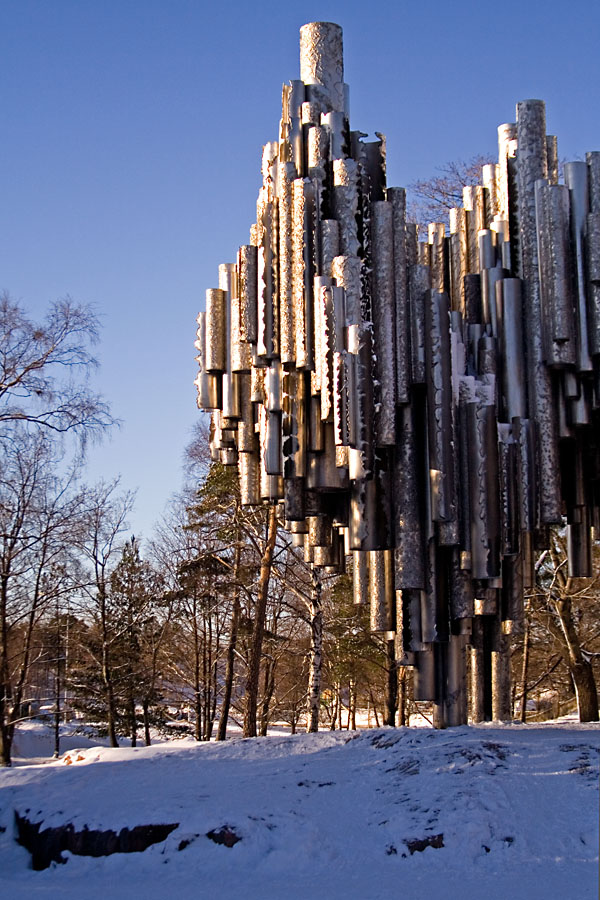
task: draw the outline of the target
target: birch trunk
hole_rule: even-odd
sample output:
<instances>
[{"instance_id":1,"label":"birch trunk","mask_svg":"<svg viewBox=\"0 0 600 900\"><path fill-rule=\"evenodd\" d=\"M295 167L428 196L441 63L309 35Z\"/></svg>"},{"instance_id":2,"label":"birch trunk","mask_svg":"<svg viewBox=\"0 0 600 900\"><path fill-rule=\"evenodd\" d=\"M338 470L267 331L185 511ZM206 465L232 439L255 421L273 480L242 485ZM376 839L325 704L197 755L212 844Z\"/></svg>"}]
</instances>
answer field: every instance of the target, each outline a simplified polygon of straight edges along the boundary
<instances>
[{"instance_id":1,"label":"birch trunk","mask_svg":"<svg viewBox=\"0 0 600 900\"><path fill-rule=\"evenodd\" d=\"M322 586L320 574L313 568L312 575L312 595L309 609L311 634L308 693L308 710L307 733L318 732L321 691L322 665L323 620L322 613L321 596Z\"/></svg>"},{"instance_id":2,"label":"birch trunk","mask_svg":"<svg viewBox=\"0 0 600 900\"><path fill-rule=\"evenodd\" d=\"M241 533L238 526L236 537L236 542L234 556L233 576L234 590L232 614L229 640L226 653L226 666L223 697L219 717L219 722L216 741L226 741L227 726L231 701L235 668L235 657L240 615L240 604L239 571L241 556Z\"/></svg>"}]
</instances>

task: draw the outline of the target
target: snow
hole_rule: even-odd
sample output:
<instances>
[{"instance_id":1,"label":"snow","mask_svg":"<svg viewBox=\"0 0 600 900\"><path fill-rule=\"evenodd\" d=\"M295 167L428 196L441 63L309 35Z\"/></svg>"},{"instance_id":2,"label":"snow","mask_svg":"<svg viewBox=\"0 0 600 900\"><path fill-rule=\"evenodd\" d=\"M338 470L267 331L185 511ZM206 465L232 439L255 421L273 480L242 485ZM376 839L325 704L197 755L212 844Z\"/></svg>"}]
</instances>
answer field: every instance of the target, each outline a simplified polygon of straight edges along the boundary
<instances>
[{"instance_id":1,"label":"snow","mask_svg":"<svg viewBox=\"0 0 600 900\"><path fill-rule=\"evenodd\" d=\"M0 896L8 898L148 898L284 898L310 897L418 900L422 896L495 900L585 900L598 897L598 767L600 727L565 721L540 725L488 725L436 731L429 728L378 729L263 738L199 744L188 738L147 747L111 749L77 735L68 738L67 751L59 760L38 762L53 746L42 726L32 726L18 734L18 752L37 761L0 771L0 877ZM138 825L179 823L167 839L142 852L94 858L64 854L67 863L33 872L29 852L15 842L14 810L45 827L73 823L75 829L119 829ZM228 825L242 839L232 847L215 844L205 834ZM443 846L410 853L407 842L442 835Z\"/></svg>"}]
</instances>

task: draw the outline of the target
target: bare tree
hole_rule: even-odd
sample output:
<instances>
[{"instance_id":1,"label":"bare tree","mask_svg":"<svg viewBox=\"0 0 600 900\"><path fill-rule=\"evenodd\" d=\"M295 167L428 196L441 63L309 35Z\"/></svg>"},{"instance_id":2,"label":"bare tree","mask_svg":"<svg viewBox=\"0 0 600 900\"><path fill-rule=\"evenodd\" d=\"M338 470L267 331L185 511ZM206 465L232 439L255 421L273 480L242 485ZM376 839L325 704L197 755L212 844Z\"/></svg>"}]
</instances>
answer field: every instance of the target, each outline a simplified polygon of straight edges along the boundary
<instances>
[{"instance_id":1,"label":"bare tree","mask_svg":"<svg viewBox=\"0 0 600 900\"><path fill-rule=\"evenodd\" d=\"M91 369L98 365L90 349L98 342L98 321L90 307L76 304L67 299L52 304L44 322L33 322L21 306L4 293L0 298L0 423L19 422L60 433L76 431L83 440L89 435L100 432L114 422L107 405L100 397L91 392L85 380Z\"/></svg>"},{"instance_id":2,"label":"bare tree","mask_svg":"<svg viewBox=\"0 0 600 900\"><path fill-rule=\"evenodd\" d=\"M473 186L481 183L483 165L495 161L481 154L466 161L458 160L447 163L437 168L437 174L427 179L418 180L409 185L409 193L408 218L426 228L429 222L448 222L449 210L462 205L463 199L462 190L464 186Z\"/></svg>"},{"instance_id":3,"label":"bare tree","mask_svg":"<svg viewBox=\"0 0 600 900\"><path fill-rule=\"evenodd\" d=\"M35 629L42 615L59 593L72 588L64 574L71 567L73 541L81 521L82 509L82 496L76 482L76 470L67 473L61 478L57 474L52 445L45 434L39 432L32 434L18 427L0 435L0 447L2 462L0 470L0 764L10 765L12 742L33 661Z\"/></svg>"},{"instance_id":4,"label":"bare tree","mask_svg":"<svg viewBox=\"0 0 600 900\"><path fill-rule=\"evenodd\" d=\"M108 731L111 746L118 747L117 732L117 700L115 692L115 646L120 635L119 628L115 629L110 607L110 577L122 547L122 536L127 527L126 519L133 505L134 495L129 492L117 494L119 482L116 480L107 484L101 483L86 492L84 531L79 542L79 550L90 569L90 577L84 589L88 599L92 615L99 637L98 649L90 641L87 650L100 676L105 705Z\"/></svg>"},{"instance_id":5,"label":"bare tree","mask_svg":"<svg viewBox=\"0 0 600 900\"><path fill-rule=\"evenodd\" d=\"M530 600L531 613L544 628L546 635L546 661L548 657L548 646L553 643L568 671L576 697L580 722L597 721L599 717L598 696L592 661L598 654L600 646L600 630L598 626L598 576L593 580L569 577L564 535L557 528L551 532L550 548L543 553L538 564L536 590ZM527 684L523 694L527 696Z\"/></svg>"}]
</instances>

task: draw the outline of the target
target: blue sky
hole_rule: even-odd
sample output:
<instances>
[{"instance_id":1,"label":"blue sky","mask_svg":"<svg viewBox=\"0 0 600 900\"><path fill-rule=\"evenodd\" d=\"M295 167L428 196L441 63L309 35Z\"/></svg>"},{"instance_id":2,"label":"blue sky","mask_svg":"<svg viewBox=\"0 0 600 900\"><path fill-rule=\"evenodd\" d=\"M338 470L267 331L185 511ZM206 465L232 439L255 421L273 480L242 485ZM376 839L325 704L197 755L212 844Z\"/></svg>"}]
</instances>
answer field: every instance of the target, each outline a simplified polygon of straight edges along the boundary
<instances>
[{"instance_id":1,"label":"blue sky","mask_svg":"<svg viewBox=\"0 0 600 900\"><path fill-rule=\"evenodd\" d=\"M388 136L388 184L406 185L448 161L496 151L496 125L513 120L516 101L531 97L546 99L548 130L559 135L559 156L572 159L600 146L599 88L600 84L600 4L591 0L563 4L544 2L371 4L346 2L288 4L224 2L212 5L184 0L3 0L0 9L2 139L0 143L0 285L39 316L49 301L66 295L95 305L102 318L101 370L95 381L124 423L120 431L90 455L89 478L121 476L124 487L139 489L132 529L148 537L169 496L181 486L181 457L195 419L194 317L202 306L205 288L216 285L218 263L233 261L239 244L247 242L259 186L261 145L277 137L282 82L298 77L298 28L308 20L336 21L344 28L346 80L350 85L352 127L371 134L377 130Z\"/></svg>"}]
</instances>

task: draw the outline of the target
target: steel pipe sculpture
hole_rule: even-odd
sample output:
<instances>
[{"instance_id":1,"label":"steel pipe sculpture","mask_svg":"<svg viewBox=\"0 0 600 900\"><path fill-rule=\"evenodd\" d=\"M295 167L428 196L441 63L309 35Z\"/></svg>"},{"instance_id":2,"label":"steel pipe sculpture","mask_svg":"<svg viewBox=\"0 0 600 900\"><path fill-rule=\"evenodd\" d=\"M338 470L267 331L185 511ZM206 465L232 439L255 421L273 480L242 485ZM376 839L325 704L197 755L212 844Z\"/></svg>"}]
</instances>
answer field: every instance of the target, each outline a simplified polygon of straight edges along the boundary
<instances>
[{"instance_id":1,"label":"steel pipe sculpture","mask_svg":"<svg viewBox=\"0 0 600 900\"><path fill-rule=\"evenodd\" d=\"M499 127L499 163L483 167L481 186L465 188L463 207L452 210L449 235L442 224L430 225L426 242L417 243L417 227L406 222L405 189L385 187L385 138L370 142L349 126L348 89L343 81L342 28L332 23L310 23L300 31L301 78L284 85L279 141L265 144L256 222L235 263L219 267L219 286L206 292L206 311L198 317L198 405L212 411L212 456L225 464L238 464L242 504L276 503L296 545L303 544L306 560L330 573L342 572L350 558L356 604L370 604L372 630L395 642L397 664L415 668L415 699L434 701L437 726L467 722L467 671L471 672L471 717L477 720L510 716L506 636L522 627L524 590L534 582L534 553L548 544L548 527L567 521L570 575L591 575L591 528L600 525L600 151L565 166L563 184L558 183L556 138L546 135L544 103L534 99L517 104L517 122Z\"/></svg>"}]
</instances>

